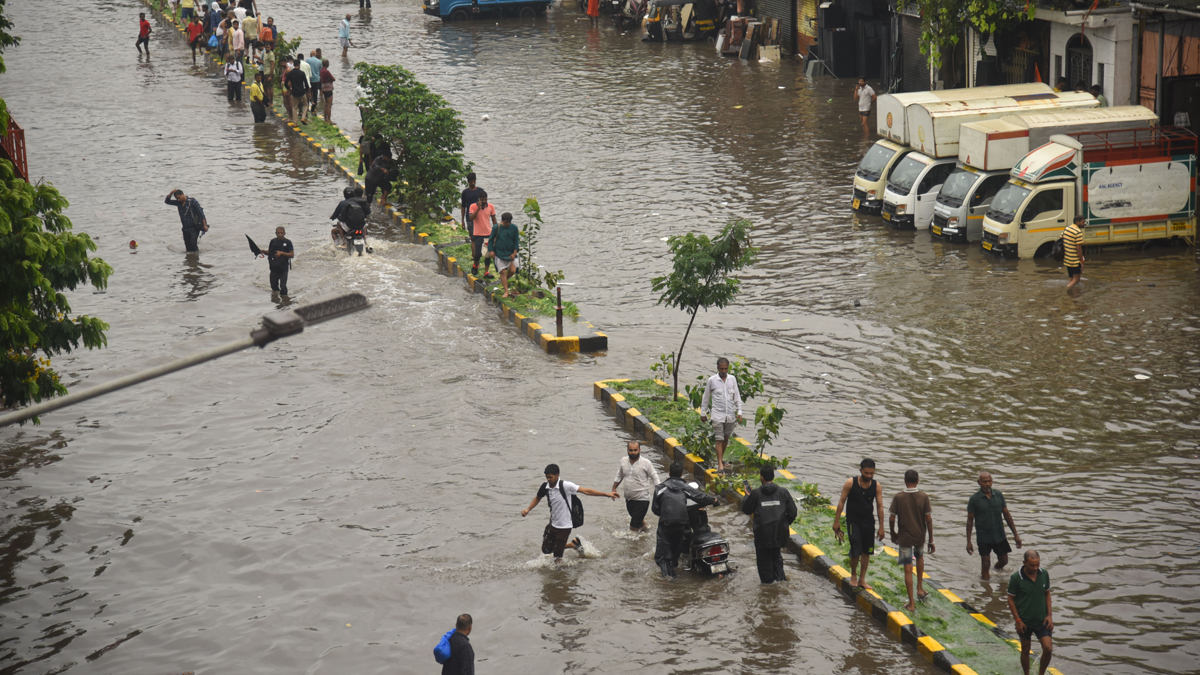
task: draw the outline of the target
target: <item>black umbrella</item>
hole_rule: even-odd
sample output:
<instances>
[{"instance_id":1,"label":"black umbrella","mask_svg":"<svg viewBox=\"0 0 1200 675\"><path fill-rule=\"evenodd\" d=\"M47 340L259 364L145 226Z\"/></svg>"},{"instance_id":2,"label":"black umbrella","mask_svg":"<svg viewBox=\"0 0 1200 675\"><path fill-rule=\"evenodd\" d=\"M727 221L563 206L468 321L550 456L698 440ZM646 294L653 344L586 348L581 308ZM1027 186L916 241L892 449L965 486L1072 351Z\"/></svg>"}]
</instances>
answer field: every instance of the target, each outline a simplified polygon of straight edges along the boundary
<instances>
[{"instance_id":1,"label":"black umbrella","mask_svg":"<svg viewBox=\"0 0 1200 675\"><path fill-rule=\"evenodd\" d=\"M247 235L245 235L248 241L250 250L256 257L266 257L266 255L252 239Z\"/></svg>"}]
</instances>

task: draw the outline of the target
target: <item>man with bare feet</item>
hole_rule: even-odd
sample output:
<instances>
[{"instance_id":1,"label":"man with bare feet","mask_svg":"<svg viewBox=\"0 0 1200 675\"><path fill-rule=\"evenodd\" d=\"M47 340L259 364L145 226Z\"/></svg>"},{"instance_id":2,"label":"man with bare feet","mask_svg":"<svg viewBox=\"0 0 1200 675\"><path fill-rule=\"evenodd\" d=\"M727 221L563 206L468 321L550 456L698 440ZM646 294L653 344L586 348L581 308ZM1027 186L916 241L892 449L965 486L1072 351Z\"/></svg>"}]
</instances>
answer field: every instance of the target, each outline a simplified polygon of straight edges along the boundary
<instances>
[{"instance_id":1,"label":"man with bare feet","mask_svg":"<svg viewBox=\"0 0 1200 675\"><path fill-rule=\"evenodd\" d=\"M1007 508L1005 498L1001 492L992 488L993 480L991 474L985 471L980 473L977 482L981 488L968 501L966 525L967 551L970 556L974 553L971 537L973 526L976 530L976 540L981 558L981 577L985 580L990 579L990 554L995 551L997 558L995 569L1001 570L1008 564L1008 555L1012 550L1006 538L1002 517L1007 523L1013 534L1017 549L1022 547L1021 539L1018 534L1012 517Z\"/></svg>"},{"instance_id":2,"label":"man with bare feet","mask_svg":"<svg viewBox=\"0 0 1200 675\"><path fill-rule=\"evenodd\" d=\"M848 479L842 489L835 515L833 529L839 543L843 542L846 536L841 529L841 515L845 508L850 545L850 572L852 584L864 589L872 589L865 579L870 557L873 553L875 539L883 540L884 535L883 522L882 489L880 484L874 480L875 464L872 459L864 459L860 464L860 476ZM880 526L875 532L875 516L877 512Z\"/></svg>"},{"instance_id":3,"label":"man with bare feet","mask_svg":"<svg viewBox=\"0 0 1200 675\"><path fill-rule=\"evenodd\" d=\"M932 554L935 550L933 539L933 525L930 500L927 494L917 488L919 474L915 469L905 471L905 490L895 494L890 506L889 527L892 541L898 548L898 562L904 569L908 601L905 607L912 614L915 610L915 599L924 600L928 594L923 588L924 568L924 554L923 545L928 531L928 552ZM916 570L916 598L914 599L914 559ZM899 520L899 531L897 531L897 520Z\"/></svg>"}]
</instances>

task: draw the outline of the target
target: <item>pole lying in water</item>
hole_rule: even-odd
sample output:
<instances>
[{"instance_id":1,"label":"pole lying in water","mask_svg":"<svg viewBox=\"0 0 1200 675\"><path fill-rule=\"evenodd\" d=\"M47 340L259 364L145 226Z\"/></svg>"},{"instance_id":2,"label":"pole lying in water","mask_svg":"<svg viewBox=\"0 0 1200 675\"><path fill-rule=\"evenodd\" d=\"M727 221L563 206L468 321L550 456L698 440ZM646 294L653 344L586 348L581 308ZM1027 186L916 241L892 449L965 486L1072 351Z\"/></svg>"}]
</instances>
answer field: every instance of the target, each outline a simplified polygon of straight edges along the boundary
<instances>
[{"instance_id":1,"label":"pole lying in water","mask_svg":"<svg viewBox=\"0 0 1200 675\"><path fill-rule=\"evenodd\" d=\"M92 388L14 411L0 417L0 427L16 424L62 408L224 356L255 346L262 347L277 339L302 332L305 327L365 309L371 304L362 294L353 293L297 308L272 312L263 317L262 326L251 331L249 336L157 367L138 372Z\"/></svg>"}]
</instances>

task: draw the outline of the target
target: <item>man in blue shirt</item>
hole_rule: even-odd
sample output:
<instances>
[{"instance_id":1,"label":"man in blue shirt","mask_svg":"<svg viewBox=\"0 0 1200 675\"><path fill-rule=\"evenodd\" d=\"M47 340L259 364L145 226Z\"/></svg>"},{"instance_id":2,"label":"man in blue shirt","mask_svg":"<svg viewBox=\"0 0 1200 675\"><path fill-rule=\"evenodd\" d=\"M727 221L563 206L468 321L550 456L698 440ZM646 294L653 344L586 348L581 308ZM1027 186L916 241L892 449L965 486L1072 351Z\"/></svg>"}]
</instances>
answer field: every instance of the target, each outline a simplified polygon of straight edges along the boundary
<instances>
[{"instance_id":1,"label":"man in blue shirt","mask_svg":"<svg viewBox=\"0 0 1200 675\"><path fill-rule=\"evenodd\" d=\"M190 198L181 190L177 189L170 191L165 200L165 204L177 206L181 222L186 252L198 252L198 241L200 233L208 230L206 219L203 211L197 200Z\"/></svg>"},{"instance_id":2,"label":"man in blue shirt","mask_svg":"<svg viewBox=\"0 0 1200 675\"><path fill-rule=\"evenodd\" d=\"M342 56L346 58L348 49L352 44L350 37L350 23L351 15L347 13L339 28L339 40L343 49ZM366 8L370 8L370 1L366 0ZM360 0L360 8L362 0Z\"/></svg>"},{"instance_id":3,"label":"man in blue shirt","mask_svg":"<svg viewBox=\"0 0 1200 675\"><path fill-rule=\"evenodd\" d=\"M315 49L306 60L310 68L310 88L308 93L310 101L310 113L316 114L318 99L318 93L320 90L320 71L322 67L322 55L320 49Z\"/></svg>"}]
</instances>

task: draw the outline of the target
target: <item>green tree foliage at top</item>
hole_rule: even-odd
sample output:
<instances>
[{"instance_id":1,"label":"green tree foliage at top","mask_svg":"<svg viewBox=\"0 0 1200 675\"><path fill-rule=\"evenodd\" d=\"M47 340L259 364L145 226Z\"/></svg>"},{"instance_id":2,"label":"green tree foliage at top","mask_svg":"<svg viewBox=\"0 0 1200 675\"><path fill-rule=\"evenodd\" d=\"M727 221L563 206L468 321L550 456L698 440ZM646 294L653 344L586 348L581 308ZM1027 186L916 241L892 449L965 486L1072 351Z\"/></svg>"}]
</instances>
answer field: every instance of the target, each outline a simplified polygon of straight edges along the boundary
<instances>
[{"instance_id":1,"label":"green tree foliage at top","mask_svg":"<svg viewBox=\"0 0 1200 675\"><path fill-rule=\"evenodd\" d=\"M394 194L415 214L451 209L458 206L459 189L470 169L463 157L463 133L465 126L458 114L442 97L432 92L409 71L399 66L379 66L360 62L354 66L358 73L358 83L367 93L358 103L364 110L363 127L366 134L386 139L397 154Z\"/></svg>"},{"instance_id":2,"label":"green tree foliage at top","mask_svg":"<svg viewBox=\"0 0 1200 675\"><path fill-rule=\"evenodd\" d=\"M926 55L930 68L941 68L943 64L943 53L957 45L962 37L964 27L970 26L983 36L1010 28L1020 22L1033 20L1036 13L1035 3L1021 0L916 0L910 4L919 8L922 28L921 51Z\"/></svg>"},{"instance_id":3,"label":"green tree foliage at top","mask_svg":"<svg viewBox=\"0 0 1200 675\"><path fill-rule=\"evenodd\" d=\"M96 247L88 235L71 233L71 221L62 214L68 203L53 186L40 183L34 186L19 178L11 162L0 159L0 270L5 271L0 282L0 395L4 406L19 406L63 394L67 391L50 365L49 357L77 348L81 342L90 349L106 345L106 323L88 316L70 317L71 309L63 290L72 290L85 281L104 289L112 269L100 259L87 257ZM13 24L2 15L4 1L0 0L0 53L20 40L7 32ZM0 99L0 130L7 130L9 117L5 103ZM6 70L0 57L0 73Z\"/></svg>"},{"instance_id":4,"label":"green tree foliage at top","mask_svg":"<svg viewBox=\"0 0 1200 675\"><path fill-rule=\"evenodd\" d=\"M739 292L740 281L730 274L752 265L757 260L757 249L751 246L750 233L752 226L749 221L740 220L726 225L714 239L692 233L669 237L668 242L673 258L673 269L670 274L652 279L652 290L662 293L657 302L686 311L691 317L679 350L673 354L673 399L678 397L679 366L685 344L698 311L712 307L722 308L731 303Z\"/></svg>"}]
</instances>

